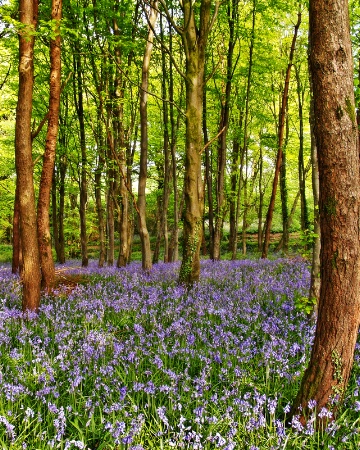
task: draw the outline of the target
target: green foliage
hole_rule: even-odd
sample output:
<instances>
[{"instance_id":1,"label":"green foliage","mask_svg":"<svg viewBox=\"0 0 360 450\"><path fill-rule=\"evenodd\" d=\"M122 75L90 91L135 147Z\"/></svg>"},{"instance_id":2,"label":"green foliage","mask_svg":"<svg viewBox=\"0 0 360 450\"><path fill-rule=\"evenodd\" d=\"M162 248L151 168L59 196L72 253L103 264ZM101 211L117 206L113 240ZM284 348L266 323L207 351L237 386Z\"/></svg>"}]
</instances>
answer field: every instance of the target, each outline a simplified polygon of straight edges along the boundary
<instances>
[{"instance_id":1,"label":"green foliage","mask_svg":"<svg viewBox=\"0 0 360 450\"><path fill-rule=\"evenodd\" d=\"M298 311L305 314L309 317L311 315L316 305L316 300L317 299L303 296L296 296L294 300L295 306Z\"/></svg>"}]
</instances>

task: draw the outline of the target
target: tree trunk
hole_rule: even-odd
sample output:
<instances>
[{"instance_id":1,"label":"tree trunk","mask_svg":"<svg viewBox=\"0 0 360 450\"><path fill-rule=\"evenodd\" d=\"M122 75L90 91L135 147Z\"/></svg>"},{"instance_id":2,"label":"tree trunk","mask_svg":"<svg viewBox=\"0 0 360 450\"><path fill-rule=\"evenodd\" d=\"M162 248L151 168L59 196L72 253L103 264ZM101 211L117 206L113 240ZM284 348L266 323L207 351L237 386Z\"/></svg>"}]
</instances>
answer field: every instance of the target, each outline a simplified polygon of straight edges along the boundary
<instances>
[{"instance_id":1,"label":"tree trunk","mask_svg":"<svg viewBox=\"0 0 360 450\"><path fill-rule=\"evenodd\" d=\"M95 185L95 197L96 207L98 222L99 244L99 255L98 266L103 268L106 258L105 230L105 224L103 207L102 200L102 176L104 169L105 164L104 151L104 144L102 136L102 130L100 118L98 116L98 126L99 130L98 139L98 161L94 177Z\"/></svg>"},{"instance_id":2,"label":"tree trunk","mask_svg":"<svg viewBox=\"0 0 360 450\"><path fill-rule=\"evenodd\" d=\"M263 239L263 223L262 225L263 217L263 202L265 191L264 187L263 186L263 149L261 141L260 143L260 147L259 152L260 150L259 161L259 181L258 185L259 191L259 195L258 218L258 250L261 251ZM260 136L260 141L261 139L261 134Z\"/></svg>"},{"instance_id":3,"label":"tree trunk","mask_svg":"<svg viewBox=\"0 0 360 450\"><path fill-rule=\"evenodd\" d=\"M320 297L320 287L321 283L320 276L320 258L321 238L319 206L319 177L318 158L315 138L314 133L314 112L312 83L310 82L311 89L310 112L311 149L312 179L312 184L314 204L314 244L312 257L311 276L311 281L310 285L309 298L316 300L314 311L316 316Z\"/></svg>"},{"instance_id":4,"label":"tree trunk","mask_svg":"<svg viewBox=\"0 0 360 450\"><path fill-rule=\"evenodd\" d=\"M213 189L212 166L212 154L211 145L208 145L205 150L205 179L207 195L208 217L209 239L209 256L212 261L214 258L214 218L213 195ZM202 123L204 139L204 145L207 145L209 141L208 135L207 124L207 103L206 88L203 95L203 119Z\"/></svg>"},{"instance_id":5,"label":"tree trunk","mask_svg":"<svg viewBox=\"0 0 360 450\"><path fill-rule=\"evenodd\" d=\"M179 230L179 212L178 203L179 199L177 181L177 170L176 147L176 132L179 126L180 113L178 116L178 120L176 125L174 110L174 89L173 62L170 57L169 70L169 100L170 104L169 107L171 131L170 136L170 150L172 174L172 182L174 199L173 218L173 227L170 239L168 261L171 262L178 261L179 239L178 240ZM173 47L172 29L170 25L169 36L169 47L170 53L172 55Z\"/></svg>"},{"instance_id":6,"label":"tree trunk","mask_svg":"<svg viewBox=\"0 0 360 450\"><path fill-rule=\"evenodd\" d=\"M65 154L60 157L59 169L60 173L59 199L59 212L58 216L59 222L59 263L64 264L65 262L65 242L64 225L65 203L65 178L67 170L67 158Z\"/></svg>"},{"instance_id":7,"label":"tree trunk","mask_svg":"<svg viewBox=\"0 0 360 450\"><path fill-rule=\"evenodd\" d=\"M56 24L54 29L55 37L50 40L50 92L47 133L39 191L37 211L37 221L40 257L42 277L42 285L48 293L53 289L55 281L55 268L52 253L50 226L50 201L53 173L54 175L56 147L59 124L60 95L61 89L61 51L60 24L62 13L62 0L52 0L52 10L51 15L52 21Z\"/></svg>"},{"instance_id":8,"label":"tree trunk","mask_svg":"<svg viewBox=\"0 0 360 450\"><path fill-rule=\"evenodd\" d=\"M285 140L284 144L282 148L282 157L280 171L280 188L281 200L282 222L282 247L283 253L287 254L288 250L289 238L289 224L288 201L287 174L287 147L289 136L289 120L287 108L286 109L286 133Z\"/></svg>"},{"instance_id":9,"label":"tree trunk","mask_svg":"<svg viewBox=\"0 0 360 450\"><path fill-rule=\"evenodd\" d=\"M75 74L74 79L74 88L75 86L74 94L75 104L79 122L81 159L80 180L80 236L81 246L82 266L87 268L88 264L87 233L86 224L87 191L87 159L86 144L85 127L83 101L83 85L81 61L81 53L78 43L76 46L74 57L74 70Z\"/></svg>"},{"instance_id":10,"label":"tree trunk","mask_svg":"<svg viewBox=\"0 0 360 450\"><path fill-rule=\"evenodd\" d=\"M319 206L321 233L321 283L319 309L314 342L308 367L304 374L299 392L293 406L292 415L299 414L302 421L306 421L309 399L316 400L318 412L324 407L332 411L334 417L344 396L352 366L360 319L360 300L359 296L360 280L360 257L359 212L360 192L358 134L354 101L353 68L348 11L348 2L344 0L311 0L310 5L310 63L314 100L315 135L318 154L320 190ZM322 426L328 418L317 418L317 426Z\"/></svg>"},{"instance_id":11,"label":"tree trunk","mask_svg":"<svg viewBox=\"0 0 360 450\"><path fill-rule=\"evenodd\" d=\"M32 311L37 312L39 307L41 280L39 251L38 244L35 196L33 181L32 143L31 132L31 121L34 73L33 60L34 40L34 32L36 27L38 12L38 0L19 0L20 21L23 27L19 37L19 77L18 100L16 112L15 139L15 156L20 216L20 236L23 260L23 269L21 274L23 290L22 306L23 312Z\"/></svg>"},{"instance_id":12,"label":"tree trunk","mask_svg":"<svg viewBox=\"0 0 360 450\"><path fill-rule=\"evenodd\" d=\"M301 206L301 228L304 233L310 228L306 196L306 184L305 182L306 178L304 158L304 125L303 114L304 94L304 90L302 86L300 75L300 69L295 65L295 72L297 83L298 106L299 122L299 152L298 161L299 183Z\"/></svg>"},{"instance_id":13,"label":"tree trunk","mask_svg":"<svg viewBox=\"0 0 360 450\"><path fill-rule=\"evenodd\" d=\"M15 274L19 272L20 264L21 247L20 238L20 206L19 201L18 186L16 182L16 188L14 205L13 222L13 242L12 265L12 273Z\"/></svg>"},{"instance_id":14,"label":"tree trunk","mask_svg":"<svg viewBox=\"0 0 360 450\"><path fill-rule=\"evenodd\" d=\"M58 262L59 258L60 249L59 240L58 214L57 203L58 177L54 166L53 176L52 178L51 201L52 224L54 244L55 251L56 255L56 259Z\"/></svg>"},{"instance_id":15,"label":"tree trunk","mask_svg":"<svg viewBox=\"0 0 360 450\"><path fill-rule=\"evenodd\" d=\"M212 22L210 16L211 0L202 0L200 6L200 20L198 30L196 23L195 15L191 0L183 0L183 10L185 29L181 35L186 58L186 72L185 76L186 90L186 138L184 187L185 201L185 212L183 218L183 254L179 277L179 282L189 285L198 280L200 275L200 250L202 239L202 227L204 203L204 188L201 171L201 155L203 144L203 139L201 130L204 82L205 54L205 49Z\"/></svg>"},{"instance_id":16,"label":"tree trunk","mask_svg":"<svg viewBox=\"0 0 360 450\"><path fill-rule=\"evenodd\" d=\"M270 239L271 228L277 188L282 158L282 150L284 137L285 119L288 97L288 93L290 80L290 76L298 30L301 23L301 13L299 10L298 15L298 19L294 29L294 33L289 57L289 61L286 73L280 113L280 120L278 134L278 149L271 197L266 219L266 223L264 233L264 240L262 252L262 258L267 258L268 250Z\"/></svg>"},{"instance_id":17,"label":"tree trunk","mask_svg":"<svg viewBox=\"0 0 360 450\"><path fill-rule=\"evenodd\" d=\"M150 2L149 25L148 35L144 53L142 71L142 80L140 94L140 107L141 129L140 175L139 176L138 193L139 225L139 232L141 241L142 255L142 268L147 271L151 270L152 266L150 242L150 238L146 221L146 192L148 141L147 118L147 110L149 67L152 50L153 49L154 29L158 14L158 0Z\"/></svg>"}]
</instances>

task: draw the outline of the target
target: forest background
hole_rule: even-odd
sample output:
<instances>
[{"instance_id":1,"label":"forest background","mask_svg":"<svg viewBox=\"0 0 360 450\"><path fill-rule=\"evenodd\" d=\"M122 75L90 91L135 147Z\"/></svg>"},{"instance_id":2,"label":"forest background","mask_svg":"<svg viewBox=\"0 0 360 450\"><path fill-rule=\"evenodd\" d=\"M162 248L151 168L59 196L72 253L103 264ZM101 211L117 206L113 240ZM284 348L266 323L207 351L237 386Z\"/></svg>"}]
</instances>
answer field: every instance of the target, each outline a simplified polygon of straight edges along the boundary
<instances>
[{"instance_id":1,"label":"forest background","mask_svg":"<svg viewBox=\"0 0 360 450\"><path fill-rule=\"evenodd\" d=\"M146 213L146 223L150 234L153 262L178 260L184 207L185 123L186 86L183 75L185 63L181 39L171 26L163 8L157 18L148 75L148 85L144 87L144 54L149 42L148 5L141 1L102 1L90 2L64 1L61 25L62 82L58 141L51 197L51 220L53 244L57 261L63 262L68 258L81 258L85 267L89 257L99 259L99 265L124 265L132 259L139 259L139 246L133 247L139 233L138 218L138 185L142 167L141 153L143 149L140 107L140 100L147 92ZM271 232L280 232L278 250L288 251L289 232L297 232L298 242L308 245L313 239L314 207L311 176L310 92L307 61L308 41L307 4L283 1L251 1L229 0L220 7L206 45L202 128L203 136L202 171L205 184L204 235L201 252L215 259L226 257L235 258L250 251L261 252L266 214L269 206L279 145L279 130L283 124L282 161ZM18 23L16 2L3 2L1 9L0 68L1 109L0 114L0 223L1 259L10 260L16 180L14 150L16 107L18 88ZM39 187L45 143L49 96L49 46L55 27L48 4L40 5L34 57L35 75L32 120L32 136L35 188ZM355 68L356 104L359 102L358 84L359 72L359 6L350 1ZM291 74L284 112L282 105L289 66ZM168 14L176 19L179 10L168 2ZM291 57L291 47L296 37L296 48Z\"/></svg>"}]
</instances>

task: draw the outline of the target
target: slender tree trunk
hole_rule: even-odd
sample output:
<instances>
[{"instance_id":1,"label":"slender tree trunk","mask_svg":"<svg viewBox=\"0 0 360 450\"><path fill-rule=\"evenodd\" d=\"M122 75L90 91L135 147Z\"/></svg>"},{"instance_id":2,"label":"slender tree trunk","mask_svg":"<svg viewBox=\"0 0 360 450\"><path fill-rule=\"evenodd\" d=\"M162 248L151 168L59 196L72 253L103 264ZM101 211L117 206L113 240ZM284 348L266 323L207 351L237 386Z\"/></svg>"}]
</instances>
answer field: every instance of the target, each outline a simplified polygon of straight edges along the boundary
<instances>
[{"instance_id":1,"label":"slender tree trunk","mask_svg":"<svg viewBox=\"0 0 360 450\"><path fill-rule=\"evenodd\" d=\"M59 123L60 97L61 87L61 51L60 24L62 13L62 0L52 0L52 10L51 15L52 21L56 24L54 29L55 37L50 40L50 94L48 120L48 125L39 192L37 210L37 221L40 257L42 276L42 286L49 292L53 289L55 281L55 268L52 253L50 226L50 200L55 161L57 138Z\"/></svg>"},{"instance_id":2,"label":"slender tree trunk","mask_svg":"<svg viewBox=\"0 0 360 450\"><path fill-rule=\"evenodd\" d=\"M248 166L248 126L249 110L250 98L251 82L253 62L253 55L255 36L256 10L256 0L253 0L252 17L252 24L250 44L249 51L249 62L247 78L246 89L245 111L244 122L244 130L243 153L243 157L245 160L245 165L242 164L242 169L240 173L240 178L243 178L244 195L243 210L242 244L243 255L246 255L246 237L248 200L247 197L247 182L248 174L247 176ZM243 176L243 170L245 167L245 176Z\"/></svg>"},{"instance_id":3,"label":"slender tree trunk","mask_svg":"<svg viewBox=\"0 0 360 450\"><path fill-rule=\"evenodd\" d=\"M304 148L304 123L303 114L304 94L304 90L302 86L300 75L300 69L295 65L295 72L297 83L298 108L299 122L299 152L298 161L299 183L300 192L301 210L301 228L303 232L304 232L310 228L305 187L306 187L305 178Z\"/></svg>"},{"instance_id":4,"label":"slender tree trunk","mask_svg":"<svg viewBox=\"0 0 360 450\"><path fill-rule=\"evenodd\" d=\"M243 153L241 150L239 139L235 138L233 142L232 159L230 180L231 186L231 193L228 200L229 202L229 212L230 230L229 249L232 255L231 259L235 260L237 255L238 235L238 219L239 215L238 213L239 193L241 190L241 176L240 178L242 163ZM238 124L238 130L242 130L243 118L243 112L241 109Z\"/></svg>"},{"instance_id":5,"label":"slender tree trunk","mask_svg":"<svg viewBox=\"0 0 360 450\"><path fill-rule=\"evenodd\" d=\"M98 266L103 268L106 258L105 228L105 223L103 207L102 200L102 176L104 169L105 165L104 150L104 144L102 136L102 130L100 118L98 118L98 126L99 130L98 139L98 160L97 167L95 173L94 179L95 183L95 197L96 207L98 222L99 244L99 255Z\"/></svg>"},{"instance_id":6,"label":"slender tree trunk","mask_svg":"<svg viewBox=\"0 0 360 450\"><path fill-rule=\"evenodd\" d=\"M108 179L107 200L106 207L107 241L108 241L107 256L107 265L112 267L114 263L115 253L115 194L116 190L115 181L115 175L113 165L114 163L111 158L112 158L111 151L109 156L108 154L108 162L110 162L110 167L108 167L107 175Z\"/></svg>"},{"instance_id":7,"label":"slender tree trunk","mask_svg":"<svg viewBox=\"0 0 360 450\"><path fill-rule=\"evenodd\" d=\"M261 251L263 239L263 223L262 225L263 217L263 203L264 195L265 191L263 187L263 149L261 141L260 144L259 167L259 182L258 187L259 191L259 195L258 218L258 250Z\"/></svg>"},{"instance_id":8,"label":"slender tree trunk","mask_svg":"<svg viewBox=\"0 0 360 450\"><path fill-rule=\"evenodd\" d=\"M58 176L56 172L55 168L54 168L52 180L51 199L52 226L53 233L54 245L56 256L57 262L59 259L60 248L59 243L59 238L58 215L57 198L58 180Z\"/></svg>"},{"instance_id":9,"label":"slender tree trunk","mask_svg":"<svg viewBox=\"0 0 360 450\"><path fill-rule=\"evenodd\" d=\"M64 225L65 203L65 180L67 169L67 158L65 154L60 157L59 169L60 173L59 199L59 212L58 216L59 222L59 263L64 264L65 262L65 240Z\"/></svg>"},{"instance_id":10,"label":"slender tree trunk","mask_svg":"<svg viewBox=\"0 0 360 450\"><path fill-rule=\"evenodd\" d=\"M142 255L142 266L143 270L151 270L152 266L150 242L150 238L146 222L146 182L147 176L148 142L147 115L147 110L149 67L153 44L154 34L153 30L158 16L158 1L156 0L151 2L149 16L149 27L148 36L144 53L142 71L142 81L140 93L140 107L141 129L140 171L138 189L139 228L139 232L141 241Z\"/></svg>"},{"instance_id":11,"label":"slender tree trunk","mask_svg":"<svg viewBox=\"0 0 360 450\"><path fill-rule=\"evenodd\" d=\"M271 196L270 203L268 209L264 234L264 240L262 252L262 258L267 258L272 223L273 213L275 205L276 194L282 158L285 122L286 109L287 105L291 70L297 36L301 21L301 13L299 10L298 15L298 19L294 29L294 33L289 57L289 61L286 73L280 113L280 120L278 134L278 150L275 168L275 171Z\"/></svg>"},{"instance_id":12,"label":"slender tree trunk","mask_svg":"<svg viewBox=\"0 0 360 450\"><path fill-rule=\"evenodd\" d=\"M282 148L282 157L280 171L280 188L281 200L282 222L283 229L282 236L282 249L285 254L288 252L289 236L289 224L288 201L287 174L287 147L289 136L289 120L287 108L286 109L286 117L285 121L286 123L285 128L286 128L284 144Z\"/></svg>"},{"instance_id":13,"label":"slender tree trunk","mask_svg":"<svg viewBox=\"0 0 360 450\"><path fill-rule=\"evenodd\" d=\"M320 271L321 267L320 260L321 236L319 206L319 176L318 157L314 132L315 121L314 112L313 88L310 73L310 90L311 94L310 103L310 121L311 143L311 154L312 176L312 183L314 206L314 231L315 237L312 257L311 276L309 298L316 300L314 311L315 315L317 314L318 306L320 298L320 284L321 286Z\"/></svg>"},{"instance_id":14,"label":"slender tree trunk","mask_svg":"<svg viewBox=\"0 0 360 450\"><path fill-rule=\"evenodd\" d=\"M213 194L213 189L212 166L212 152L211 145L208 145L205 150L205 180L207 196L209 237L209 256L212 261L214 258L214 217ZM207 126L207 100L206 89L204 89L203 100L203 117L202 124L204 140L205 147L209 141Z\"/></svg>"},{"instance_id":15,"label":"slender tree trunk","mask_svg":"<svg viewBox=\"0 0 360 450\"><path fill-rule=\"evenodd\" d=\"M35 196L33 180L32 144L31 131L31 121L34 74L33 60L34 42L34 32L37 24L38 8L38 0L20 0L19 7L20 21L23 26L19 35L19 77L18 100L16 112L15 139L15 156L20 218L20 234L23 262L23 269L21 274L23 290L22 307L23 311L38 311L40 300L40 291L41 283L40 262L37 233Z\"/></svg>"},{"instance_id":16,"label":"slender tree trunk","mask_svg":"<svg viewBox=\"0 0 360 450\"><path fill-rule=\"evenodd\" d=\"M13 243L12 266L12 274L18 273L20 265L20 256L21 252L20 237L20 205L19 201L18 186L16 182L16 188L14 205L13 222Z\"/></svg>"},{"instance_id":17,"label":"slender tree trunk","mask_svg":"<svg viewBox=\"0 0 360 450\"><path fill-rule=\"evenodd\" d=\"M85 126L83 102L83 78L81 63L81 56L79 45L76 44L74 59L74 70L75 74L74 79L74 84L75 88L74 93L75 104L79 122L81 159L80 180L80 236L81 246L82 266L87 268L88 264L87 233L86 224L87 191L87 158L86 145Z\"/></svg>"},{"instance_id":18,"label":"slender tree trunk","mask_svg":"<svg viewBox=\"0 0 360 450\"><path fill-rule=\"evenodd\" d=\"M304 374L299 392L293 407L293 415L299 414L303 423L307 420L309 400L316 400L318 412L324 407L331 411L335 418L340 403L344 397L352 365L360 320L360 244L359 215L360 191L358 134L354 101L353 68L348 10L348 2L344 0L337 1L313 0L310 3L310 65L314 97L315 134L318 153L320 192L319 205L321 233L321 279L320 298L314 342L308 367ZM317 426L325 426L327 419L317 416Z\"/></svg>"},{"instance_id":19,"label":"slender tree trunk","mask_svg":"<svg viewBox=\"0 0 360 450\"><path fill-rule=\"evenodd\" d=\"M86 165L87 161L86 154L86 147L85 128L83 104L83 85L81 69L80 49L78 47L74 56L74 98L79 124L80 149L81 153L81 161L79 165L78 178L80 197L80 205L79 209L80 217L80 244L81 250L82 266L84 267L88 266L87 243L86 216L87 192L87 182Z\"/></svg>"}]
</instances>

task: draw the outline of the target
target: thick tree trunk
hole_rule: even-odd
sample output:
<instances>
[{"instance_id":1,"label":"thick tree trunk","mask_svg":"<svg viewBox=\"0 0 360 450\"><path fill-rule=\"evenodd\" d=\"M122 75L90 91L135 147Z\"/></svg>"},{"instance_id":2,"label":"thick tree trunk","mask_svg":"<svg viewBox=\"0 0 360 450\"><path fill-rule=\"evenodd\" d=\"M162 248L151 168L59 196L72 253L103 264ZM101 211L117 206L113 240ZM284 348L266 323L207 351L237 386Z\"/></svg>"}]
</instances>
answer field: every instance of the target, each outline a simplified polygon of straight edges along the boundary
<instances>
[{"instance_id":1,"label":"thick tree trunk","mask_svg":"<svg viewBox=\"0 0 360 450\"><path fill-rule=\"evenodd\" d=\"M202 0L200 7L200 18L199 29L197 29L193 6L191 0L184 0L183 5L184 23L187 24L183 33L182 38L186 59L186 73L185 77L186 89L186 139L184 187L185 201L185 212L183 218L183 254L179 277L179 282L189 285L198 280L200 275L200 249L202 240L204 199L204 185L201 172L201 155L203 144L203 139L201 131L204 83L205 49L211 24L210 14L211 0Z\"/></svg>"},{"instance_id":2,"label":"thick tree trunk","mask_svg":"<svg viewBox=\"0 0 360 450\"><path fill-rule=\"evenodd\" d=\"M40 257L42 276L42 285L48 292L53 289L55 281L55 268L52 253L50 226L50 200L55 161L56 147L59 124L60 95L61 89L61 51L60 24L62 13L62 0L52 0L52 8L51 17L56 26L54 30L55 36L50 42L50 92L47 133L39 191L37 211L37 221Z\"/></svg>"},{"instance_id":3,"label":"thick tree trunk","mask_svg":"<svg viewBox=\"0 0 360 450\"><path fill-rule=\"evenodd\" d=\"M321 231L321 279L320 298L314 343L308 367L303 377L301 386L292 411L293 415L299 414L303 423L308 412L309 399L316 400L318 412L325 406L336 416L337 409L344 396L351 369L360 320L360 251L359 218L360 189L358 135L354 102L353 67L349 29L348 4L347 0L311 0L310 5L310 65L314 94L315 134L318 154L320 190L319 206ZM318 417L317 422L319 426L328 419Z\"/></svg>"},{"instance_id":4,"label":"thick tree trunk","mask_svg":"<svg viewBox=\"0 0 360 450\"><path fill-rule=\"evenodd\" d=\"M19 38L19 77L18 100L16 112L15 139L15 156L20 216L20 232L23 262L23 269L21 274L23 289L22 308L24 312L31 311L38 311L40 300L40 291L41 283L40 262L37 233L35 195L33 181L32 143L31 132L31 121L34 73L33 61L34 39L34 31L37 23L38 7L38 0L20 0L19 8L20 14L20 21L23 25Z\"/></svg>"},{"instance_id":5,"label":"thick tree trunk","mask_svg":"<svg viewBox=\"0 0 360 450\"><path fill-rule=\"evenodd\" d=\"M148 141L147 118L147 110L149 67L153 44L154 34L153 30L158 16L158 2L156 0L151 2L149 16L149 30L143 59L142 74L142 80L140 94L140 107L141 129L140 173L139 176L138 193L139 227L139 232L141 241L142 257L142 266L143 270L151 270L152 266L150 242L150 238L146 221L146 192Z\"/></svg>"},{"instance_id":6,"label":"thick tree trunk","mask_svg":"<svg viewBox=\"0 0 360 450\"><path fill-rule=\"evenodd\" d=\"M278 150L275 168L275 171L272 189L271 197L266 218L266 223L264 233L264 240L262 252L262 258L267 258L272 223L273 213L275 205L276 194L278 182L282 159L282 150L284 137L285 119L287 104L291 70L297 36L301 21L301 11L298 14L298 20L295 26L293 38L289 57L289 61L286 73L280 113L280 120L278 134Z\"/></svg>"}]
</instances>

